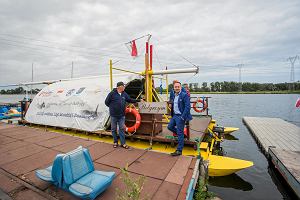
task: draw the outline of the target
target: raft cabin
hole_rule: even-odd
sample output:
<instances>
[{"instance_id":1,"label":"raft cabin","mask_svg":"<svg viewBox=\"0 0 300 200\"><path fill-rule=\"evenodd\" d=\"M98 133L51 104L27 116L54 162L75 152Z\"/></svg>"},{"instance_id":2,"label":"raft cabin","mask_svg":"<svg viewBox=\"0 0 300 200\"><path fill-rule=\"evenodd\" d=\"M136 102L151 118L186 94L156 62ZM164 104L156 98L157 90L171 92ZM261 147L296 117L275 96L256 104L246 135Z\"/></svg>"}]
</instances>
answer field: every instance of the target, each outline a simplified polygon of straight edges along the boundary
<instances>
[{"instance_id":1,"label":"raft cabin","mask_svg":"<svg viewBox=\"0 0 300 200\"><path fill-rule=\"evenodd\" d=\"M145 67L143 71L139 72L132 71L113 66L112 60L109 61L109 75L64 80L50 81L34 98L26 110L23 118L19 122L20 124L35 125L42 125L46 127L58 128L97 135L106 142L112 143L109 112L104 103L105 98L116 83L121 80L127 83L125 90L132 98L144 98L146 102L141 102L134 104L128 104L126 111L126 137L131 147L156 151L166 153L172 152L177 142L177 136L166 128L170 118L170 109L168 105L168 87L166 97L161 96L157 93L154 86L154 79L164 80L168 86L168 74L199 73L199 67L169 70L153 70L152 61L153 46L146 42ZM194 119L185 125L185 146L183 150L183 156L191 156L197 158L197 165L190 183L187 199L191 199L198 179L200 162L208 162L208 176L225 176L252 166L253 162L214 154L216 148L220 147L220 143L224 138L224 134L230 134L239 129L232 127L221 127L216 124L209 112L209 97L191 97L191 112ZM81 198L85 197L93 199L110 185L115 175L110 172L94 171L93 164L90 158L88 149L80 148L71 152L56 156L53 165L43 170L38 170L36 173L39 178L51 182ZM87 186L83 182L87 181L96 176L98 181L93 188ZM76 168L75 160L79 161L83 168ZM122 73L113 73L115 70Z\"/></svg>"}]
</instances>

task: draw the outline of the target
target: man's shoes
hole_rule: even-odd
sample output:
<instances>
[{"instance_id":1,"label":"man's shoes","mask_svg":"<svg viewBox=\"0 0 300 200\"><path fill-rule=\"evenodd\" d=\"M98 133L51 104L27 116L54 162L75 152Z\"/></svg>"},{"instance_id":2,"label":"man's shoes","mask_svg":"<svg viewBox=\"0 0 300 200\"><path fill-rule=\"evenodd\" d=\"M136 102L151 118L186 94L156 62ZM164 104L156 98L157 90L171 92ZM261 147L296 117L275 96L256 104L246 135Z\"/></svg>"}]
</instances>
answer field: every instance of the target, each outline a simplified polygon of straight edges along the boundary
<instances>
[{"instance_id":1,"label":"man's shoes","mask_svg":"<svg viewBox=\"0 0 300 200\"><path fill-rule=\"evenodd\" d=\"M177 150L169 155L174 156L178 156L182 155L182 152L181 152Z\"/></svg>"}]
</instances>

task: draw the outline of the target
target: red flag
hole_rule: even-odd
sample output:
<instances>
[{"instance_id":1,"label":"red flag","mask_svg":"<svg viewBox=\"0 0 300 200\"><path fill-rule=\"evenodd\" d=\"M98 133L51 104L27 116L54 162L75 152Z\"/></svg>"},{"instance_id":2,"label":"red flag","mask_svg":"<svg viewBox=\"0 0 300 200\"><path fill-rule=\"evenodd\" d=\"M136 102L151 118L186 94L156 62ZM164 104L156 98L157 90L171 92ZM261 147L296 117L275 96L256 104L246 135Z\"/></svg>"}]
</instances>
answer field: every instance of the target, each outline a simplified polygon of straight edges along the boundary
<instances>
[{"instance_id":1,"label":"red flag","mask_svg":"<svg viewBox=\"0 0 300 200\"><path fill-rule=\"evenodd\" d=\"M137 48L135 42L135 41L134 39L131 43L131 49L132 47L131 56L136 57L138 55Z\"/></svg>"},{"instance_id":2,"label":"red flag","mask_svg":"<svg viewBox=\"0 0 300 200\"><path fill-rule=\"evenodd\" d=\"M297 102L296 100L296 105L295 106L296 108L300 108L300 98L298 98Z\"/></svg>"}]
</instances>

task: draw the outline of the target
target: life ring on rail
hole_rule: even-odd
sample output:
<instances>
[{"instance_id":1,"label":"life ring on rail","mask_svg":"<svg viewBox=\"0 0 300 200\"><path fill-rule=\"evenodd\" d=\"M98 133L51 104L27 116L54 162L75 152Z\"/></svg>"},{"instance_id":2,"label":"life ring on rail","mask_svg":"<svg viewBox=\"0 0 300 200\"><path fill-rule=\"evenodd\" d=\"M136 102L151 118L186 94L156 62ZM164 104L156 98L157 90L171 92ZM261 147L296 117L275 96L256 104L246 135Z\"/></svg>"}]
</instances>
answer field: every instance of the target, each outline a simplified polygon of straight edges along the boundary
<instances>
[{"instance_id":1,"label":"life ring on rail","mask_svg":"<svg viewBox=\"0 0 300 200\"><path fill-rule=\"evenodd\" d=\"M125 110L125 114L130 113L131 113L135 116L136 120L135 124L133 126L129 127L128 128L125 124L125 131L130 133L135 132L137 132L135 131L139 128L141 121L141 117L139 113L135 108L127 107Z\"/></svg>"},{"instance_id":2,"label":"life ring on rail","mask_svg":"<svg viewBox=\"0 0 300 200\"><path fill-rule=\"evenodd\" d=\"M207 109L207 105L206 101L205 101L201 99L197 99L193 104L193 106L192 106L195 111L199 113L202 112L203 112ZM197 108L197 103L201 103L203 106L203 108L201 110Z\"/></svg>"}]
</instances>

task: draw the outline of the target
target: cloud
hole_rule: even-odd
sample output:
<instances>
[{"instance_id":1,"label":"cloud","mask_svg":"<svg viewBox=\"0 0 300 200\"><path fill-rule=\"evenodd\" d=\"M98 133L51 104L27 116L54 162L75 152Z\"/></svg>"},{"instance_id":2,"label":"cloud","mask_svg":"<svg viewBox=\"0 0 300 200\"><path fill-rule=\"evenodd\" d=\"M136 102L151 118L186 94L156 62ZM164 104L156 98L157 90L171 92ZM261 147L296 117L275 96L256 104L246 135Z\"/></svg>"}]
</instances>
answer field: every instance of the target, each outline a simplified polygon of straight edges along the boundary
<instances>
[{"instance_id":1,"label":"cloud","mask_svg":"<svg viewBox=\"0 0 300 200\"><path fill-rule=\"evenodd\" d=\"M188 80L197 82L206 81L238 80L238 71L234 66L240 63L244 63L243 76L244 81L263 82L280 82L289 81L289 75L290 65L286 58L300 54L300 39L299 32L300 22L300 1L226 1L162 1L146 1L142 0L130 1L43 1L31 0L27 1L9 0L1 0L0 5L0 40L0 84L26 82L31 80L31 65L34 64L34 80L45 80L70 77L72 61L74 66L74 75L78 77L108 73L108 60L119 61L116 66L137 71L143 70L143 56L145 39L137 41L138 49L141 56L134 60L130 57L129 52L124 44L132 39L149 33L153 35L151 40L155 49L154 62L155 69L162 69L167 65L170 69L175 68L193 67L187 60L201 67L200 74ZM295 68L296 80L300 80L299 73L300 64L296 62ZM190 75L178 75L179 79L185 80Z\"/></svg>"}]
</instances>

